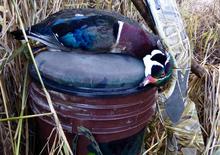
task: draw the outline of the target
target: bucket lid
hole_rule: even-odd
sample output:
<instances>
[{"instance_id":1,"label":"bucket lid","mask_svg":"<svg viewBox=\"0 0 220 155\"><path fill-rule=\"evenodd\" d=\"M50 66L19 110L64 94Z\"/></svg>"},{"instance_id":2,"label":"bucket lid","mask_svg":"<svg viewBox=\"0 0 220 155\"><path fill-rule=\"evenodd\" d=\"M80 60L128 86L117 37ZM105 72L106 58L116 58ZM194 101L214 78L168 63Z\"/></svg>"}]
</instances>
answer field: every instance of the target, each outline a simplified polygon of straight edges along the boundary
<instances>
[{"instance_id":1,"label":"bucket lid","mask_svg":"<svg viewBox=\"0 0 220 155\"><path fill-rule=\"evenodd\" d=\"M128 55L107 53L103 54L79 53L75 52L51 51L46 50L46 51L39 53L35 58L40 72L46 86L47 86L58 91L64 92L77 93L81 92L88 93L96 93L95 95L108 93L115 94L125 93L124 91L130 92L138 90L139 83L143 80L144 76L144 66L143 61L140 60ZM37 75L33 65L30 65L29 69L31 77L38 81Z\"/></svg>"}]
</instances>

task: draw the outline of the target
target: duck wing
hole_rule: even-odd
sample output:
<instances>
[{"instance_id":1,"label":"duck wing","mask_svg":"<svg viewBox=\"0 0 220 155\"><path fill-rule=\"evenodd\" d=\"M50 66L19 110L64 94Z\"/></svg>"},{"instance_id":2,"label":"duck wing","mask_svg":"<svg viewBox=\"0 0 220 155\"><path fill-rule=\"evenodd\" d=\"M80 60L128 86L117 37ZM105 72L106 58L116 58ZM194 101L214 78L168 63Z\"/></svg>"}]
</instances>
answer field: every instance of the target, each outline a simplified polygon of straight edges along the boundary
<instances>
[{"instance_id":1,"label":"duck wing","mask_svg":"<svg viewBox=\"0 0 220 155\"><path fill-rule=\"evenodd\" d=\"M76 48L84 49L89 50L99 50L107 49L111 48L115 40L114 29L117 28L116 24L118 20L120 20L140 27L138 23L132 20L117 13L100 10L88 9L65 9L67 10L62 10L56 13L51 15L47 18L41 22L28 28L26 31L27 36L32 39L40 42L50 47L64 50L68 50ZM20 29L16 31L12 32L16 39L23 40L23 35Z\"/></svg>"},{"instance_id":2,"label":"duck wing","mask_svg":"<svg viewBox=\"0 0 220 155\"><path fill-rule=\"evenodd\" d=\"M111 16L103 15L91 15L87 16L81 15L80 14L70 19L62 19L56 20L52 26L51 25L52 31L52 32L57 40L63 45L66 47L76 49L74 48L79 48L85 50L105 50L103 49L109 50L113 45L116 41L117 36L114 33L118 27L116 26L118 21L117 19Z\"/></svg>"}]
</instances>

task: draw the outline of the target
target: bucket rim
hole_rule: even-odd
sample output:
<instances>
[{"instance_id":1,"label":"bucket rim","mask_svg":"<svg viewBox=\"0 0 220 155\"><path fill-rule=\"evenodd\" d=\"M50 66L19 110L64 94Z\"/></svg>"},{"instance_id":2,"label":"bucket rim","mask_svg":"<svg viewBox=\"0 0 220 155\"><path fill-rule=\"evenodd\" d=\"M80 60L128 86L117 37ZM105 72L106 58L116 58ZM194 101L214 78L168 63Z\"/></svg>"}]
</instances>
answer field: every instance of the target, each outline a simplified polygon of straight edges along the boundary
<instances>
[{"instance_id":1,"label":"bucket rim","mask_svg":"<svg viewBox=\"0 0 220 155\"><path fill-rule=\"evenodd\" d=\"M117 96L125 96L143 92L152 89L156 89L156 87L155 86L150 84L144 87L140 87L139 85L131 88L91 88L79 87L69 86L65 86L56 82L47 80L45 77L42 77L43 81L44 81L45 87L53 91L55 91L66 94L79 96L84 97L101 97L105 98ZM31 79L34 81L30 83L33 83L37 85L39 84L39 82L36 77Z\"/></svg>"}]
</instances>

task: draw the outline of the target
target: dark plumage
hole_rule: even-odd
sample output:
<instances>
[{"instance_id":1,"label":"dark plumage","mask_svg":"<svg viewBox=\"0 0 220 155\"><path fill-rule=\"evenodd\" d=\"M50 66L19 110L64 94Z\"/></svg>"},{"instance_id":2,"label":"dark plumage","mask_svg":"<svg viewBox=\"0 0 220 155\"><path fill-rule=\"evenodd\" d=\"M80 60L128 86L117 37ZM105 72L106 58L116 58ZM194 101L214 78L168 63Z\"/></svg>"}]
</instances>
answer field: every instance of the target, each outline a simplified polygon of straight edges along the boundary
<instances>
[{"instance_id":1,"label":"dark plumage","mask_svg":"<svg viewBox=\"0 0 220 155\"><path fill-rule=\"evenodd\" d=\"M52 48L63 51L80 51L98 53L106 52L117 53L125 53L143 59L145 67L145 78L142 84L145 85L149 84L162 85L171 77L173 65L172 59L170 55L162 49L158 37L150 33L143 30L138 23L128 18L117 13L91 9L70 9L60 11L50 16L41 22L28 28L26 32L29 38L36 40ZM16 39L24 39L20 30L12 32Z\"/></svg>"},{"instance_id":2,"label":"dark plumage","mask_svg":"<svg viewBox=\"0 0 220 155\"><path fill-rule=\"evenodd\" d=\"M87 9L71 9L60 11L48 17L48 18L37 24L32 26L26 30L27 36L32 39L36 40L52 48L55 48L67 51L71 51L76 48L90 52L108 51L114 53L115 51L119 51L133 55L139 58L143 58L147 54L148 54L154 49L158 49L157 45L158 37L150 33L145 31L140 27L138 23L126 17L119 14L113 12L109 12L101 10ZM23 39L22 32L20 30L12 32L15 38L20 40Z\"/></svg>"}]
</instances>

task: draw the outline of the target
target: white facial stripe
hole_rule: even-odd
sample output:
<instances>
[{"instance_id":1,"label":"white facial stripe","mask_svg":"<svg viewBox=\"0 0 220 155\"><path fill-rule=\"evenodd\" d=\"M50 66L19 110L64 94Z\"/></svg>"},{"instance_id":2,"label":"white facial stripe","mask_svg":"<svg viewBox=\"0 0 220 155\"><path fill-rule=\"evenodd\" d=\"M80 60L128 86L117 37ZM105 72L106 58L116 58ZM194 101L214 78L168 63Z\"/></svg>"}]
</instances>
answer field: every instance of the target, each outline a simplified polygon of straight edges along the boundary
<instances>
[{"instance_id":1,"label":"white facial stripe","mask_svg":"<svg viewBox=\"0 0 220 155\"><path fill-rule=\"evenodd\" d=\"M156 61L152 61L151 58L153 56L149 55L146 55L143 59L144 64L145 68L145 77L148 77L146 76L151 75L151 70L153 65L159 66L163 68L164 66L160 63Z\"/></svg>"},{"instance_id":2,"label":"white facial stripe","mask_svg":"<svg viewBox=\"0 0 220 155\"><path fill-rule=\"evenodd\" d=\"M121 33L124 23L125 22L119 21L118 22L119 26L118 31L116 43L116 46L118 44L120 39Z\"/></svg>"},{"instance_id":3,"label":"white facial stripe","mask_svg":"<svg viewBox=\"0 0 220 155\"><path fill-rule=\"evenodd\" d=\"M164 55L164 53L162 51L158 50L154 50L151 52L151 56L153 56L157 54L161 54Z\"/></svg>"},{"instance_id":4,"label":"white facial stripe","mask_svg":"<svg viewBox=\"0 0 220 155\"><path fill-rule=\"evenodd\" d=\"M156 61L153 61L152 62L151 57L150 55L146 55L143 59L143 61L145 65L146 68L146 66L150 66L157 65L162 67L164 66L160 63Z\"/></svg>"},{"instance_id":5,"label":"white facial stripe","mask_svg":"<svg viewBox=\"0 0 220 155\"><path fill-rule=\"evenodd\" d=\"M153 65L155 65L159 66L164 67L162 64L156 61L152 61L153 63Z\"/></svg>"}]
</instances>

